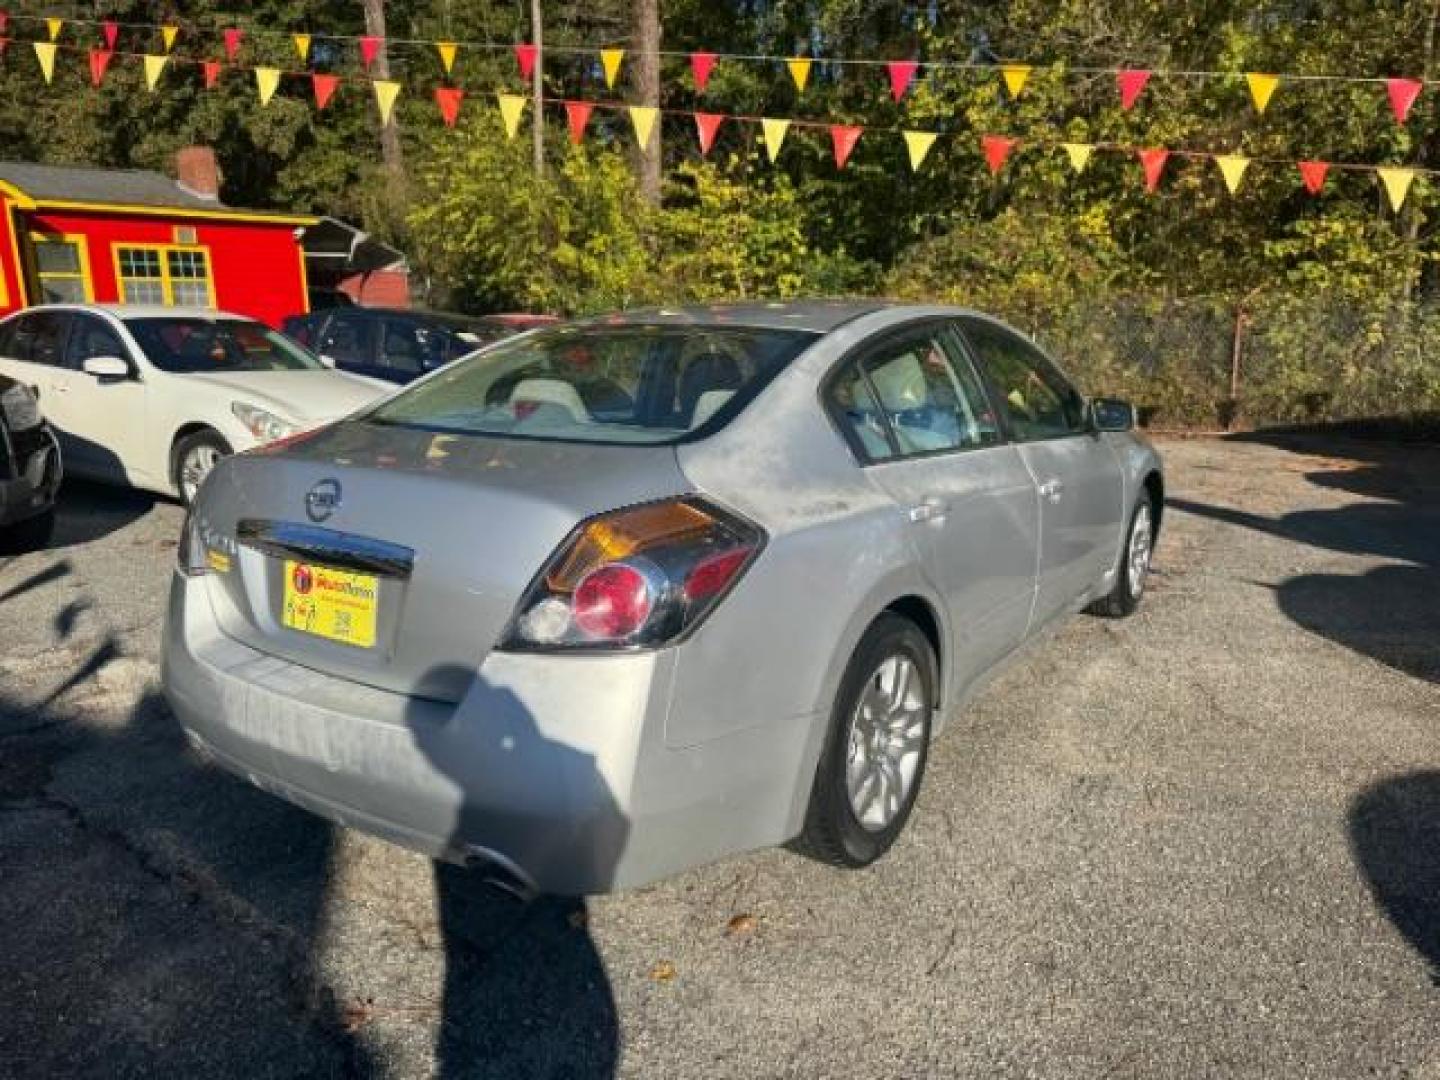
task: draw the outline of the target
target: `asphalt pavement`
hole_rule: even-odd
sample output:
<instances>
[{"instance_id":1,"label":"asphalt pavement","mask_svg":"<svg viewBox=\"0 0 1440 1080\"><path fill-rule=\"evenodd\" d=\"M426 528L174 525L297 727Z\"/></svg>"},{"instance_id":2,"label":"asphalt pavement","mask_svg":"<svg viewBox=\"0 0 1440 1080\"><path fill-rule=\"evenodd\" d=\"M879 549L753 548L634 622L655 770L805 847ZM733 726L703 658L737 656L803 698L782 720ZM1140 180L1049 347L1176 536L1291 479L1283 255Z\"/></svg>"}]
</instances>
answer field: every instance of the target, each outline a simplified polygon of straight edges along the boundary
<instances>
[{"instance_id":1,"label":"asphalt pavement","mask_svg":"<svg viewBox=\"0 0 1440 1080\"><path fill-rule=\"evenodd\" d=\"M1440 1077L1440 450L1352 442L1165 441L1171 492L1150 595L1132 620L1077 618L1037 647L957 718L935 748L918 810L890 857L865 873L838 872L783 849L735 858L638 891L584 901L517 902L462 873L315 819L202 764L189 753L155 686L159 630L181 512L171 503L83 484L67 486L57 539L48 552L0 557L0 1076L782 1077Z\"/></svg>"}]
</instances>

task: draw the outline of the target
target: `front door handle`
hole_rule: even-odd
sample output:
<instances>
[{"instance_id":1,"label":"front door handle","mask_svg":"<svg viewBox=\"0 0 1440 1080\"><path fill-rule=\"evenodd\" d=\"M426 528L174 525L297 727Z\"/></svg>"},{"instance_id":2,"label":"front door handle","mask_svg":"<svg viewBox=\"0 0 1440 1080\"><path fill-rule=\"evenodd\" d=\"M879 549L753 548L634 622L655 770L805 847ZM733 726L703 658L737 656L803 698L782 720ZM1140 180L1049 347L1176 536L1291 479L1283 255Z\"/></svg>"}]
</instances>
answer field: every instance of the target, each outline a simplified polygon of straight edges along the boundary
<instances>
[{"instance_id":1,"label":"front door handle","mask_svg":"<svg viewBox=\"0 0 1440 1080\"><path fill-rule=\"evenodd\" d=\"M1057 478L1051 478L1039 486L1039 492L1042 497L1053 503L1059 502L1064 493L1064 483Z\"/></svg>"},{"instance_id":2,"label":"front door handle","mask_svg":"<svg viewBox=\"0 0 1440 1080\"><path fill-rule=\"evenodd\" d=\"M928 499L910 507L907 513L909 521L913 523L940 522L944 520L948 511L948 506L942 501L935 499Z\"/></svg>"}]
</instances>

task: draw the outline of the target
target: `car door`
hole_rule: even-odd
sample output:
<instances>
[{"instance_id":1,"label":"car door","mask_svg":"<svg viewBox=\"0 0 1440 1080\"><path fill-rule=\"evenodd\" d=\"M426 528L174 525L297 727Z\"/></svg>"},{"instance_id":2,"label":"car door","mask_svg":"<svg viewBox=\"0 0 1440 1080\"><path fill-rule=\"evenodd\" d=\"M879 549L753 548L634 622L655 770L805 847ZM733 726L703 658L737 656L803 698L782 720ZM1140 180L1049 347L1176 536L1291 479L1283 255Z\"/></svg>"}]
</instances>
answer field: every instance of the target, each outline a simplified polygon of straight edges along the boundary
<instances>
[{"instance_id":1,"label":"car door","mask_svg":"<svg viewBox=\"0 0 1440 1080\"><path fill-rule=\"evenodd\" d=\"M953 688L963 687L1008 653L1021 641L1030 617L1036 584L1038 507L1034 483L1016 447L1006 441L979 378L947 325L938 321L889 334L844 365L826 384L832 413L870 477L893 499L910 524L915 550L927 576L943 600L954 649L947 661Z\"/></svg>"},{"instance_id":2,"label":"car door","mask_svg":"<svg viewBox=\"0 0 1440 1080\"><path fill-rule=\"evenodd\" d=\"M1122 472L1112 448L1092 429L1083 397L1036 346L994 321L973 316L960 320L961 331L1039 491L1041 513L1040 570L1032 630L1078 607L1115 563L1124 510Z\"/></svg>"},{"instance_id":3,"label":"car door","mask_svg":"<svg viewBox=\"0 0 1440 1080\"><path fill-rule=\"evenodd\" d=\"M113 328L102 317L78 311L72 317L62 369L71 383L65 406L77 416L90 457L87 468L102 479L140 481L154 479L155 453L152 442L163 442L164 435L150 432L146 409L146 387L140 377L137 364ZM84 372L84 361L92 357L119 357L131 367L131 376L125 379L100 378Z\"/></svg>"}]
</instances>

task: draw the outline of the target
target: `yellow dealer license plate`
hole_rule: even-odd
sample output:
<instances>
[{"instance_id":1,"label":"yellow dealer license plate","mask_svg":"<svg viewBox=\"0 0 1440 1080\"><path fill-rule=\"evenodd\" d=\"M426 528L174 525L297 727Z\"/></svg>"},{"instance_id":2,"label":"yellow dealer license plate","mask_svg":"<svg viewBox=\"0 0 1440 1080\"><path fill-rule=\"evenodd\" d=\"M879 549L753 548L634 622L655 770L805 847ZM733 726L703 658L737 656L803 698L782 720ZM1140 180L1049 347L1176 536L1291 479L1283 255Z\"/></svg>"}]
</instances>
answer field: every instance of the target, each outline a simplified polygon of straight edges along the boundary
<instances>
[{"instance_id":1,"label":"yellow dealer license plate","mask_svg":"<svg viewBox=\"0 0 1440 1080\"><path fill-rule=\"evenodd\" d=\"M369 648L375 644L378 603L378 580L374 576L338 570L312 564L287 560L285 564L283 622L287 627L353 646Z\"/></svg>"}]
</instances>

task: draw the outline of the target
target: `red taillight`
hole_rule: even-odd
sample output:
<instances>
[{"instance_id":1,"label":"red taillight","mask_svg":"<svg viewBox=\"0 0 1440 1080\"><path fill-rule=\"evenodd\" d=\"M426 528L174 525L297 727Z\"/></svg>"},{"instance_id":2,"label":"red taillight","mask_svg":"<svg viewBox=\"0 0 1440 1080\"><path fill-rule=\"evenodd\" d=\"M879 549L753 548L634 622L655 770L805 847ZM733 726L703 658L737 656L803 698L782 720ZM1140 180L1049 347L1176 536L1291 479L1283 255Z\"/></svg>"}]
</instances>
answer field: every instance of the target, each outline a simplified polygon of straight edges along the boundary
<instances>
[{"instance_id":1,"label":"red taillight","mask_svg":"<svg viewBox=\"0 0 1440 1080\"><path fill-rule=\"evenodd\" d=\"M700 559L685 579L684 592L687 601L694 603L708 599L724 591L752 554L753 548L737 548Z\"/></svg>"},{"instance_id":2,"label":"red taillight","mask_svg":"<svg viewBox=\"0 0 1440 1080\"><path fill-rule=\"evenodd\" d=\"M500 647L511 649L543 649L657 647L678 639L701 622L756 557L765 539L760 528L699 498L682 498L632 507L598 516L582 523L549 560L522 599Z\"/></svg>"},{"instance_id":3,"label":"red taillight","mask_svg":"<svg viewBox=\"0 0 1440 1080\"><path fill-rule=\"evenodd\" d=\"M590 639L621 639L630 637L644 625L653 608L654 598L645 576L633 566L621 563L603 566L587 575L576 588L571 603L571 615L575 626Z\"/></svg>"}]
</instances>

